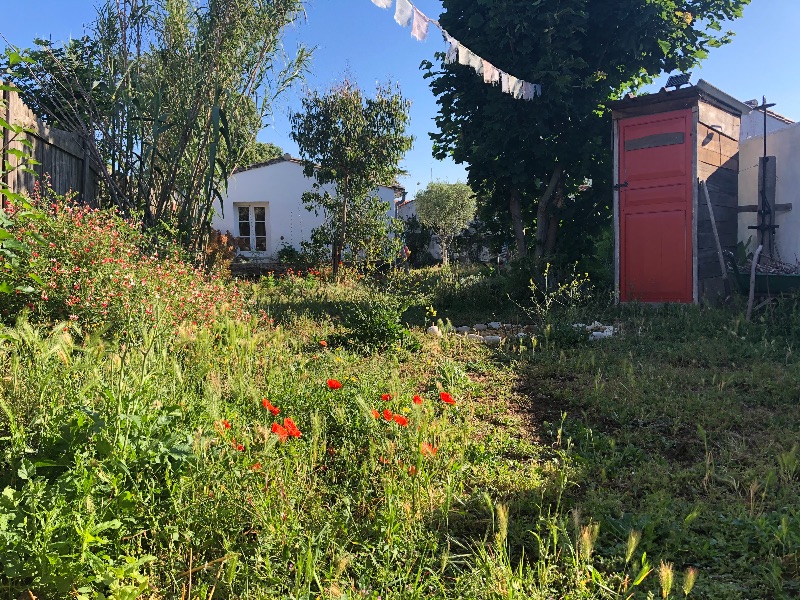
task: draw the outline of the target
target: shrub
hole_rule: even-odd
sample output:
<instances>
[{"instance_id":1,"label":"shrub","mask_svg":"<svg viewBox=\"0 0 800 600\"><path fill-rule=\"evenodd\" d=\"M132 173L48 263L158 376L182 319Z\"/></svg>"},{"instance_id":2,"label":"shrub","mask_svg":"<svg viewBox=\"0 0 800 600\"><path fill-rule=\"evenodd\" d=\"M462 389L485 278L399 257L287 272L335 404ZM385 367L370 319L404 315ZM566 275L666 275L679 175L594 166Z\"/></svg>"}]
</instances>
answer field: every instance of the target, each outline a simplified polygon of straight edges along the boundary
<instances>
[{"instance_id":1,"label":"shrub","mask_svg":"<svg viewBox=\"0 0 800 600\"><path fill-rule=\"evenodd\" d=\"M47 322L74 321L87 330L129 331L133 323L154 323L160 321L175 325L185 322L195 325L210 324L225 316L241 319L251 318L239 288L219 274L208 275L180 258L176 248L167 256L147 255L140 249L147 246L137 222L124 220L112 210L96 210L75 204L45 189L33 201L43 212L41 219L20 222L11 231L18 242L29 248L31 276L41 283L35 295L27 295L18 290L8 300L2 310L2 319L10 322L26 307L33 319ZM28 277L21 271L6 272L9 286L18 288L26 284ZM42 240L35 246L29 242L32 238Z\"/></svg>"},{"instance_id":2,"label":"shrub","mask_svg":"<svg viewBox=\"0 0 800 600\"><path fill-rule=\"evenodd\" d=\"M403 346L413 350L418 346L408 329L401 323L401 316L407 307L402 301L390 296L376 293L371 293L367 298L339 303L338 308L342 317L343 324L349 331L349 335L346 339L347 344L368 352L382 351Z\"/></svg>"}]
</instances>

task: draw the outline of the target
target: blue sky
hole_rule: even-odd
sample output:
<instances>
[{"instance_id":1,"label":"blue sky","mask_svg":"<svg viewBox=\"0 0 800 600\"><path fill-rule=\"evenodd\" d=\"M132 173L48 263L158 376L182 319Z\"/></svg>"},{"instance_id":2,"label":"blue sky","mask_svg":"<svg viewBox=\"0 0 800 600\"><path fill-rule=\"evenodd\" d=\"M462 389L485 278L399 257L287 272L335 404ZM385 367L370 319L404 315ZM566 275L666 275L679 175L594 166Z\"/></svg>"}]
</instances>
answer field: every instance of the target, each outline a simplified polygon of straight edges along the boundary
<instances>
[{"instance_id":1,"label":"blue sky","mask_svg":"<svg viewBox=\"0 0 800 600\"><path fill-rule=\"evenodd\" d=\"M464 168L449 161L439 162L431 157L431 144L428 134L435 126L436 103L418 67L421 62L444 48L444 43L434 27L427 41L419 42L410 37L410 28L402 28L393 21L393 10L382 10L367 0L308 0L305 21L289 32L286 41L287 50L291 51L299 41L316 48L307 85L315 89L327 88L348 73L365 89L373 90L376 82L390 80L399 83L404 94L413 101L411 112L411 131L416 140L403 165L410 174L401 180L412 197L418 187L424 187L431 178L452 181L466 178ZM778 103L774 110L800 121L800 0L754 0L745 10L744 18L730 24L737 35L729 46L713 50L702 66L694 71L693 81L702 78L743 101L767 95L768 101ZM94 17L94 2L69 0L33 0L26 2L4 2L0 32L15 45L28 46L35 36L64 40L83 33L82 25ZM276 108L271 124L259 135L261 140L275 143L296 156L297 150L289 136L288 111L299 106L302 90L288 93ZM442 7L438 0L414 0L414 5L431 18L437 18Z\"/></svg>"}]
</instances>

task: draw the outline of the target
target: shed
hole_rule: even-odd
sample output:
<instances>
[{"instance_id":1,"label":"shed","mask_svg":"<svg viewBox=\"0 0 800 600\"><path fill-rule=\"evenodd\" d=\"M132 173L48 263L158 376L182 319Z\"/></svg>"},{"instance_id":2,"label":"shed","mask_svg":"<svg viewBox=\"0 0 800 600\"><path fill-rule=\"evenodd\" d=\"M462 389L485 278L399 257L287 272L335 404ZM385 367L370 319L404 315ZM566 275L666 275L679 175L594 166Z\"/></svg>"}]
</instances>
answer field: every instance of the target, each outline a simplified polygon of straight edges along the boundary
<instances>
[{"instance_id":1,"label":"shed","mask_svg":"<svg viewBox=\"0 0 800 600\"><path fill-rule=\"evenodd\" d=\"M629 97L612 103L614 162L615 287L618 301L698 303L703 300L712 300L723 292L722 275L708 207L699 188L699 181L706 181L722 249L734 250L737 244L739 148L741 116L752 112L750 107L700 79L694 86L637 97Z\"/></svg>"},{"instance_id":2,"label":"shed","mask_svg":"<svg viewBox=\"0 0 800 600\"><path fill-rule=\"evenodd\" d=\"M750 107L701 79L694 86L619 100L611 104L614 140L614 193L615 287L618 301L695 303L718 296L723 291L721 271L708 207L699 188L699 180L707 184L722 249L735 250L737 241L740 118L751 111Z\"/></svg>"}]
</instances>

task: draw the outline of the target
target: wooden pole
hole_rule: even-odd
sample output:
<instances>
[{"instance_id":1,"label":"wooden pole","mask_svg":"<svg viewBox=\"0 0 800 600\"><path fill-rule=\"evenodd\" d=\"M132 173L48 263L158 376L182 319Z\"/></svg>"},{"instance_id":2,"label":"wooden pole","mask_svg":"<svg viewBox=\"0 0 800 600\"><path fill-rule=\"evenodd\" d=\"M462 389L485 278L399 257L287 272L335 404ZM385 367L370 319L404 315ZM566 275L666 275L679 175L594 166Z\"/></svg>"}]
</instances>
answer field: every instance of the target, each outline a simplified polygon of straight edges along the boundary
<instances>
[{"instance_id":1,"label":"wooden pole","mask_svg":"<svg viewBox=\"0 0 800 600\"><path fill-rule=\"evenodd\" d=\"M749 297L746 317L746 321L750 322L752 314L755 290L755 283L756 271L760 256L763 248L763 244L760 244L756 250L752 260L750 280Z\"/></svg>"},{"instance_id":2,"label":"wooden pole","mask_svg":"<svg viewBox=\"0 0 800 600\"><path fill-rule=\"evenodd\" d=\"M723 253L718 233L714 211L708 190L706 181L700 181L700 186L704 194L708 209L712 226L712 230L716 246L726 297L730 296L732 292L728 276Z\"/></svg>"}]
</instances>

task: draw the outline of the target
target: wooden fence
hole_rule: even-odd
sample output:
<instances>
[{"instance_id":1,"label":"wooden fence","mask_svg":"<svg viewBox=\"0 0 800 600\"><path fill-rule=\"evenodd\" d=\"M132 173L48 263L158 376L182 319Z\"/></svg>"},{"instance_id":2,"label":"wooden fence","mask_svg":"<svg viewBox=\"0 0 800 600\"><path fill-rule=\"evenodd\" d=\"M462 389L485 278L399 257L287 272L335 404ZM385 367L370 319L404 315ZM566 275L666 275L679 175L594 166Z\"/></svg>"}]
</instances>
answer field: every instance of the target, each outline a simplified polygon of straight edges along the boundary
<instances>
[{"instance_id":1,"label":"wooden fence","mask_svg":"<svg viewBox=\"0 0 800 600\"><path fill-rule=\"evenodd\" d=\"M34 132L26 136L33 146L32 150L25 147L17 141L12 143L10 132L3 130L3 165L8 161L13 165L17 164L17 158L6 151L11 148L18 148L31 155L39 163L32 168L37 172L37 176L17 170L8 173L3 169L3 180L13 192L32 194L35 180L49 173L51 186L57 194L77 193L80 201L92 205L96 204L99 176L79 135L47 126L28 108L16 92L3 90L2 94L5 101L5 108L0 108L0 116L10 124L26 126Z\"/></svg>"}]
</instances>

